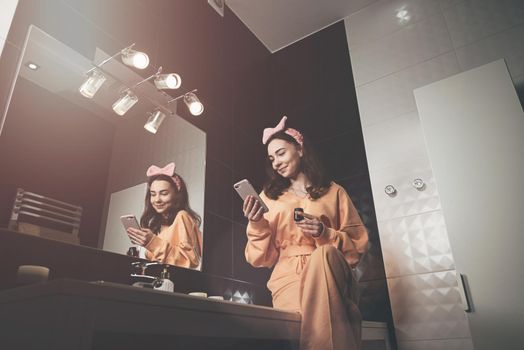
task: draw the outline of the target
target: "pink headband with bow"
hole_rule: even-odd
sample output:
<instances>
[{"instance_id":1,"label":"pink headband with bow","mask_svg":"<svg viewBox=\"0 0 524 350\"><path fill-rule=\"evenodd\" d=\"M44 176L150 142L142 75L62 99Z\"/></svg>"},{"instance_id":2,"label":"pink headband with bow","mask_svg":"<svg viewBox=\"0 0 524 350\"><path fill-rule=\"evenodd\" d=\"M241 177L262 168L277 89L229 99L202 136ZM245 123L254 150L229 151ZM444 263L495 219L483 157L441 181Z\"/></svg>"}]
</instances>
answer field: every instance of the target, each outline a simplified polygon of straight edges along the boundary
<instances>
[{"instance_id":1,"label":"pink headband with bow","mask_svg":"<svg viewBox=\"0 0 524 350\"><path fill-rule=\"evenodd\" d=\"M160 175L166 175L173 178L174 181L177 187L178 191L180 191L181 187L181 181L178 175L175 174L175 170L176 166L174 162L171 162L164 167L162 168L157 167L159 166L152 165L148 168L146 172L146 176L150 177Z\"/></svg>"},{"instance_id":2,"label":"pink headband with bow","mask_svg":"<svg viewBox=\"0 0 524 350\"><path fill-rule=\"evenodd\" d=\"M272 136L281 131L283 131L295 139L297 143L303 146L303 136L298 130L291 128L286 128L285 123L287 119L287 116L283 116L281 120L276 127L272 128L265 128L263 132L262 143L265 145Z\"/></svg>"}]
</instances>

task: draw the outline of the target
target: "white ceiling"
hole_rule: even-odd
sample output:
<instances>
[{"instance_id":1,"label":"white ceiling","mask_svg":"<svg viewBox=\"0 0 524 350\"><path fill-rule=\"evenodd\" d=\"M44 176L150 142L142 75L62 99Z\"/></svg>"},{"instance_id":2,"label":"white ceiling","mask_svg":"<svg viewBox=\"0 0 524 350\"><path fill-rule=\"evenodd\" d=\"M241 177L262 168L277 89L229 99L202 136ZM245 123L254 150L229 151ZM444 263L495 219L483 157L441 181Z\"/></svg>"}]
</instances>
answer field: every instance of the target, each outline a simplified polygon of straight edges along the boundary
<instances>
[{"instance_id":1,"label":"white ceiling","mask_svg":"<svg viewBox=\"0 0 524 350\"><path fill-rule=\"evenodd\" d=\"M273 53L342 19L378 0L226 0L226 4L268 49Z\"/></svg>"}]
</instances>

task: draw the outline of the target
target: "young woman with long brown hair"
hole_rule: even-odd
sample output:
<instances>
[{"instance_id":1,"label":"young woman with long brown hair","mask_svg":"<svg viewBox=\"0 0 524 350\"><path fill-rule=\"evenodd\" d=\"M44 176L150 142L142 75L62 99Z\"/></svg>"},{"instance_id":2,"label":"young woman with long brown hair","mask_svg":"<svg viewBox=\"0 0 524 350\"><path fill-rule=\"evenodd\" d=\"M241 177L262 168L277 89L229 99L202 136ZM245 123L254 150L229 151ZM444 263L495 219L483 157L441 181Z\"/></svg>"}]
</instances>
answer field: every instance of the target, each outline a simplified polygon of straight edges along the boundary
<instances>
[{"instance_id":1,"label":"young woman with long brown hair","mask_svg":"<svg viewBox=\"0 0 524 350\"><path fill-rule=\"evenodd\" d=\"M140 220L141 230L128 228L127 232L132 242L146 249L146 258L153 261L189 268L197 268L201 265L202 249L202 235L199 229L201 220L197 213L190 208L187 187L181 176L175 173L175 164L171 163L162 168L153 165L147 170L148 182L148 188L146 194L144 211Z\"/></svg>"},{"instance_id":2,"label":"young woman with long brown hair","mask_svg":"<svg viewBox=\"0 0 524 350\"><path fill-rule=\"evenodd\" d=\"M243 212L248 221L247 234L248 240L245 252L247 261L255 267L274 268L267 287L272 291L273 307L302 313L300 349L360 349L361 319L358 307L358 296L356 279L351 268L356 266L367 248L368 234L350 198L344 189L326 176L314 152L299 131L285 127L286 117L275 127L264 130L263 142L267 147L267 169L269 177L260 196L269 209L266 214L256 198L250 196L244 201ZM294 208L301 208L304 212L303 220L296 222Z\"/></svg>"}]
</instances>

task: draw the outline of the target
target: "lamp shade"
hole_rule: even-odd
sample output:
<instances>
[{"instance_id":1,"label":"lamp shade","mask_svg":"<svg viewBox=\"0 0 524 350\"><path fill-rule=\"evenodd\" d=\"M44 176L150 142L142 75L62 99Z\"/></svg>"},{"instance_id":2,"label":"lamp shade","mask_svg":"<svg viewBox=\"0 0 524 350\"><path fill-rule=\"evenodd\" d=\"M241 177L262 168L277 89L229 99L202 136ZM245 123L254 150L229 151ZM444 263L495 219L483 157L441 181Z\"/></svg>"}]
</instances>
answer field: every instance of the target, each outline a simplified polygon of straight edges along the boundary
<instances>
[{"instance_id":1,"label":"lamp shade","mask_svg":"<svg viewBox=\"0 0 524 350\"><path fill-rule=\"evenodd\" d=\"M192 115L197 116L202 114L204 110L204 106L203 105L198 98L193 92L191 92L184 95L184 101Z\"/></svg>"},{"instance_id":2,"label":"lamp shade","mask_svg":"<svg viewBox=\"0 0 524 350\"><path fill-rule=\"evenodd\" d=\"M106 78L100 71L96 70L91 71L88 76L84 83L80 86L79 91L83 96L90 99L94 97L94 96L106 80Z\"/></svg>"},{"instance_id":3,"label":"lamp shade","mask_svg":"<svg viewBox=\"0 0 524 350\"><path fill-rule=\"evenodd\" d=\"M119 115L123 116L126 112L138 102L138 98L132 91L128 90L125 95L121 96L112 106L113 110Z\"/></svg>"},{"instance_id":4,"label":"lamp shade","mask_svg":"<svg viewBox=\"0 0 524 350\"><path fill-rule=\"evenodd\" d=\"M161 124L165 118L166 114L158 110L151 114L146 123L144 126L145 129L150 132L154 134L157 132Z\"/></svg>"}]
</instances>

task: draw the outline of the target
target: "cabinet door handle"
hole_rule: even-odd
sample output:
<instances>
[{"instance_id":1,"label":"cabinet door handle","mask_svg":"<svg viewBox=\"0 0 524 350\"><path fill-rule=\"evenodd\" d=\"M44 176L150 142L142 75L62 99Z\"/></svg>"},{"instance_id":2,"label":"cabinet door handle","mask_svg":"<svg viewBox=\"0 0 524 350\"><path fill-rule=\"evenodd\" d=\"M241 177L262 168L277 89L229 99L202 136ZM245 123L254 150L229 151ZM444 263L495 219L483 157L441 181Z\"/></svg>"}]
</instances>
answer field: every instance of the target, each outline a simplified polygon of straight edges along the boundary
<instances>
[{"instance_id":1,"label":"cabinet door handle","mask_svg":"<svg viewBox=\"0 0 524 350\"><path fill-rule=\"evenodd\" d=\"M469 285L467 281L467 277L463 274L457 273L457 279L459 292L461 299L461 303L464 310L464 311L469 313L473 311L470 294L469 287Z\"/></svg>"}]
</instances>

